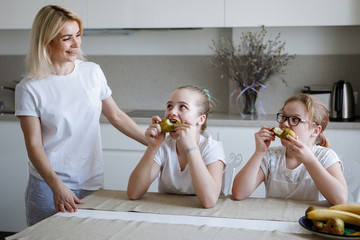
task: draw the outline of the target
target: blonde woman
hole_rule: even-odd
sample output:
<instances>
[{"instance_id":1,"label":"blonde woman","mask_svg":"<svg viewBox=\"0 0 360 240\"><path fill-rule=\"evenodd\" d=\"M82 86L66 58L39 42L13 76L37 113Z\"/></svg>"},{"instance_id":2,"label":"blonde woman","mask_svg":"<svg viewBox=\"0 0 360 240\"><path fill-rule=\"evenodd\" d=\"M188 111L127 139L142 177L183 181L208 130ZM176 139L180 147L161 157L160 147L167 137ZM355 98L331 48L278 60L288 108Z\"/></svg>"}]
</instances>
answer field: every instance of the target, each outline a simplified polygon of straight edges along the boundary
<instances>
[{"instance_id":1,"label":"blonde woman","mask_svg":"<svg viewBox=\"0 0 360 240\"><path fill-rule=\"evenodd\" d=\"M29 179L25 197L27 221L29 226L34 224L58 212L73 212L77 210L76 204L84 203L81 198L103 187L103 165L99 118L102 113L114 127L126 135L145 145L147 144L143 130L117 106L113 99L105 77L101 69L97 64L84 61L80 48L83 29L81 19L70 10L54 5L49 5L42 8L38 13L33 24L30 49L27 59L27 76L16 86L16 110L15 115L19 118L24 137L29 159Z\"/></svg>"}]
</instances>

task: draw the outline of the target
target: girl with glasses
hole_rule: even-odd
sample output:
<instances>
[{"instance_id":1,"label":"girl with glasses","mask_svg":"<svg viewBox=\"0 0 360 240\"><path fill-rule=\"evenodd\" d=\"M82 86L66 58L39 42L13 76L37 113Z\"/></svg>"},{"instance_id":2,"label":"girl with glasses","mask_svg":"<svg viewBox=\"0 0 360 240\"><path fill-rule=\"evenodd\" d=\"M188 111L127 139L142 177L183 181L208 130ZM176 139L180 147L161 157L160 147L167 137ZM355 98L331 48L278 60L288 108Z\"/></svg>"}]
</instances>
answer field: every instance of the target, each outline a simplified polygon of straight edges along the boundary
<instances>
[{"instance_id":1,"label":"girl with glasses","mask_svg":"<svg viewBox=\"0 0 360 240\"><path fill-rule=\"evenodd\" d=\"M343 166L341 161L335 152L329 148L329 143L323 132L326 128L329 120L329 115L328 111L323 103L317 99L307 94L300 94L288 99L277 115L277 120L279 123L279 127L283 129L288 128L292 130L296 133L296 138L289 136L281 141L282 146L270 147L271 142L275 140L275 135L269 127L263 127L255 135L256 148L254 153L242 170L235 176L232 192L235 199L240 200L244 199L251 195L260 184L264 181L266 192L266 197L302 200L326 200L332 204L339 204L347 202L347 185L343 173Z\"/></svg>"}]
</instances>

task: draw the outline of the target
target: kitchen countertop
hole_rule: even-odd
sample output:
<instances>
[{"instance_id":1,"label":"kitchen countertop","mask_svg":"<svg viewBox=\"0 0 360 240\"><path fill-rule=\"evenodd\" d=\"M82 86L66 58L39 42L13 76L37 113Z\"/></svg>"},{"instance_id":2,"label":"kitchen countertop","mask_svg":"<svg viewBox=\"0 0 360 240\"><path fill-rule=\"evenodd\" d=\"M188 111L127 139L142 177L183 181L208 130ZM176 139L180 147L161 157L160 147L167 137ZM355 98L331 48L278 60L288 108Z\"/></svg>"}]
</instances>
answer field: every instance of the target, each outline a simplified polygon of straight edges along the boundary
<instances>
[{"instance_id":1,"label":"kitchen countertop","mask_svg":"<svg viewBox=\"0 0 360 240\"><path fill-rule=\"evenodd\" d=\"M274 114L263 115L256 119L243 119L239 114L217 113L210 113L208 119L208 126L229 127L252 127L273 126L277 126L276 115ZM151 124L151 117L155 115L162 117L165 111L161 110L135 110L135 111L126 112L133 120L139 124ZM360 129L360 118L358 118L353 122L329 122L328 129ZM102 118L101 122L107 122L106 118Z\"/></svg>"},{"instance_id":2,"label":"kitchen countertop","mask_svg":"<svg viewBox=\"0 0 360 240\"><path fill-rule=\"evenodd\" d=\"M278 125L275 119L275 115L263 115L256 119L243 119L240 115L236 114L220 113L210 113L208 119L208 126L229 127L256 127L269 126L269 127ZM162 117L164 114L164 110L133 110L126 113L138 124L146 124L146 125L151 123L151 117L155 115ZM360 118L358 118L353 122L329 122L328 129L349 129L360 130ZM0 121L18 121L18 118L11 114L0 114ZM100 119L100 123L108 123L107 119L102 115Z\"/></svg>"}]
</instances>

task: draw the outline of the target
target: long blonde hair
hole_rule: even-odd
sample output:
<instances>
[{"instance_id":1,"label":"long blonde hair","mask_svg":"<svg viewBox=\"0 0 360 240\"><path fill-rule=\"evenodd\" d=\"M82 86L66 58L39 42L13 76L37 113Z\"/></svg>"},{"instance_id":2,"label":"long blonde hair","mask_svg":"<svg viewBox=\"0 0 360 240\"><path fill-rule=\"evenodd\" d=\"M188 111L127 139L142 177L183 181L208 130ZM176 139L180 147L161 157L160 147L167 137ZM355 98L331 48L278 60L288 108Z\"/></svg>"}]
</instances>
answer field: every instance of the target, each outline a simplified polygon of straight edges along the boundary
<instances>
[{"instance_id":1,"label":"long blonde hair","mask_svg":"<svg viewBox=\"0 0 360 240\"><path fill-rule=\"evenodd\" d=\"M329 142L323 132L327 127L329 120L329 112L325 105L318 99L308 94L304 94L302 93L295 96L291 97L285 101L284 106L279 110L283 112L285 105L291 102L298 102L296 101L303 103L309 115L309 127L311 127L311 122L315 123L316 125L320 125L322 129L320 133L317 137L315 141L315 145L320 145L324 147L329 147Z\"/></svg>"},{"instance_id":2,"label":"long blonde hair","mask_svg":"<svg viewBox=\"0 0 360 240\"><path fill-rule=\"evenodd\" d=\"M77 14L68 9L59 6L53 5L48 5L40 9L35 18L32 26L31 37L29 52L27 56L26 63L27 77L34 78L38 79L46 77L53 72L52 62L50 58L50 51L48 47L50 43L59 33L67 21L76 21L79 26L81 36L83 32L82 22ZM80 49L78 56L79 59L85 59Z\"/></svg>"}]
</instances>

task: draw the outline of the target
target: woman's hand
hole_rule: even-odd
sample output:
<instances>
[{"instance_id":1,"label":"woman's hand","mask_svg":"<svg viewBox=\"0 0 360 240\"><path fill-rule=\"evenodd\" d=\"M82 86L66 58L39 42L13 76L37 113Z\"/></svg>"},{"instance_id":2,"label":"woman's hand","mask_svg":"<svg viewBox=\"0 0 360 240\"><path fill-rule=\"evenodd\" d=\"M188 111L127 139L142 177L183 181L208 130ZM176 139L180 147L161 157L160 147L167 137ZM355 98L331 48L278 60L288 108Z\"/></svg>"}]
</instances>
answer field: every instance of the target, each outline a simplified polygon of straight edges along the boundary
<instances>
[{"instance_id":1,"label":"woman's hand","mask_svg":"<svg viewBox=\"0 0 360 240\"><path fill-rule=\"evenodd\" d=\"M76 212L78 209L76 205L77 204L81 204L86 203L82 200L80 200L72 190L65 186L65 184L61 183L60 186L56 187L57 188L53 190L53 196L55 208L58 212L65 212L67 211L73 213L71 212Z\"/></svg>"},{"instance_id":2,"label":"woman's hand","mask_svg":"<svg viewBox=\"0 0 360 240\"><path fill-rule=\"evenodd\" d=\"M263 126L259 131L255 133L255 140L256 148L256 152L266 152L270 145L271 141L274 141L275 139L275 134L271 131L269 130L272 129L265 126Z\"/></svg>"}]
</instances>

